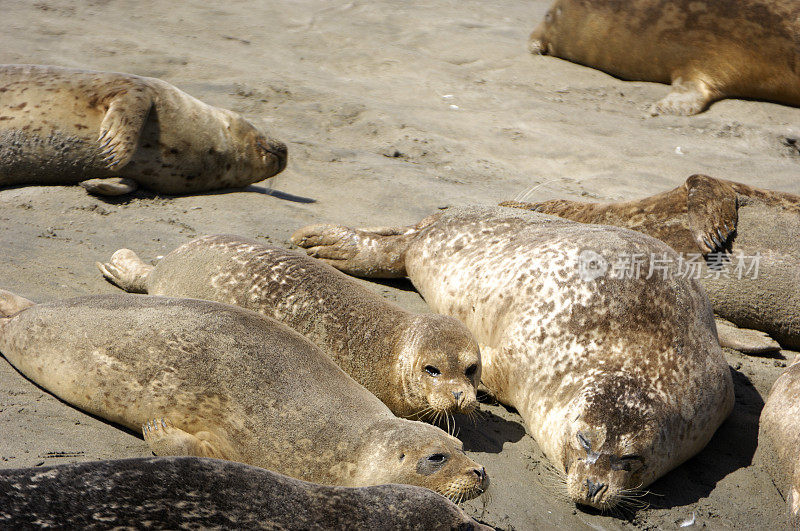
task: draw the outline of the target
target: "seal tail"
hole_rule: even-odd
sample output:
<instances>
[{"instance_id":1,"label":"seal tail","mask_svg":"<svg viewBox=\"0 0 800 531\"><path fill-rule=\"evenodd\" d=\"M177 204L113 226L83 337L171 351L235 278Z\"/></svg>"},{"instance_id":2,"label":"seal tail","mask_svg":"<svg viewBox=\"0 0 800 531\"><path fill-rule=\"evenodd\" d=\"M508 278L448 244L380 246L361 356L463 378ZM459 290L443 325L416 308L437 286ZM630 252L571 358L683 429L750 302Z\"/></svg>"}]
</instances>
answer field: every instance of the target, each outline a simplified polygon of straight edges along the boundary
<instances>
[{"instance_id":1,"label":"seal tail","mask_svg":"<svg viewBox=\"0 0 800 531\"><path fill-rule=\"evenodd\" d=\"M22 311L35 305L32 301L4 290L0 289L0 319L4 319L12 317Z\"/></svg>"},{"instance_id":2,"label":"seal tail","mask_svg":"<svg viewBox=\"0 0 800 531\"><path fill-rule=\"evenodd\" d=\"M128 249L119 249L112 256L110 261L105 263L96 262L96 265L106 279L124 290L131 293L147 293L147 288L146 284L148 276L154 267L145 263L132 251Z\"/></svg>"}]
</instances>

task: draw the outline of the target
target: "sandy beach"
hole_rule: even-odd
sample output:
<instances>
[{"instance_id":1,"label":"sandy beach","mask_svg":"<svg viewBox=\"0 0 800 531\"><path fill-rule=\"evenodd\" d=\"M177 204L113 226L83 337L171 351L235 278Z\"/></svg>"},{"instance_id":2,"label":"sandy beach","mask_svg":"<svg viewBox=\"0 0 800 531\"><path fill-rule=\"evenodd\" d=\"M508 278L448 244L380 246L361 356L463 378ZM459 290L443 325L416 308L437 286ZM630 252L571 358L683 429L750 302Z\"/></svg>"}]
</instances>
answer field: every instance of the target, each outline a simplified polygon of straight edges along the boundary
<instances>
[{"instance_id":1,"label":"sandy beach","mask_svg":"<svg viewBox=\"0 0 800 531\"><path fill-rule=\"evenodd\" d=\"M93 266L126 246L149 262L203 233L233 233L288 247L291 232L310 223L331 222L359 226L411 224L445 206L559 198L612 201L642 197L677 186L694 172L800 194L800 109L757 101L723 100L694 117L650 116L646 108L668 92L667 85L621 81L596 70L526 52L527 36L549 7L549 1L430 0L423 2L313 0L209 2L182 0L172 2L96 0L82 2L1 0L0 63L31 63L123 72L158 77L208 103L234 110L263 125L289 146L289 165L278 177L240 190L170 198L143 191L115 199L93 197L77 186L22 187L0 190L0 287L39 302L80 295L118 292ZM758 416L772 384L795 352L783 351L775 358L759 358L726 351L736 386L736 407L705 450L651 486L648 507L625 519L577 509L554 482L550 466L516 413L498 405L483 405L484 418L475 424L459 418L460 437L471 455L485 466L493 484L488 494L462 505L473 518L503 529L675 529L692 518L696 528L787 529L784 502L762 465L767 456L756 452ZM140 436L77 411L33 384L0 359L0 467L22 467L152 455ZM411 310L429 311L409 281L362 283Z\"/></svg>"}]
</instances>

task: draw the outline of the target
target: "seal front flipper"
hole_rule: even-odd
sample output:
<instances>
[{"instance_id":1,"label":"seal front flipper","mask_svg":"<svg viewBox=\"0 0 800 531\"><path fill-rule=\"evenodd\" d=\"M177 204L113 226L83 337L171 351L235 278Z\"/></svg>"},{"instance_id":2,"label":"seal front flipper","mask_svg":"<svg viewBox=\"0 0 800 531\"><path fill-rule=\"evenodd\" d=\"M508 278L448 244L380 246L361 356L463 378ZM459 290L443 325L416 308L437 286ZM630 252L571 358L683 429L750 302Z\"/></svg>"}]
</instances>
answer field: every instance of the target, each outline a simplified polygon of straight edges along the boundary
<instances>
[{"instance_id":1,"label":"seal front flipper","mask_svg":"<svg viewBox=\"0 0 800 531\"><path fill-rule=\"evenodd\" d=\"M96 262L96 265L106 279L124 290L131 293L147 293L146 281L148 276L154 267L145 263L132 251L128 249L120 249L112 255L110 262L104 263Z\"/></svg>"},{"instance_id":2,"label":"seal front flipper","mask_svg":"<svg viewBox=\"0 0 800 531\"><path fill-rule=\"evenodd\" d=\"M98 141L100 150L99 154L107 168L111 170L122 168L131 160L137 146L140 134L153 102L150 96L140 88L133 87L117 94L111 100L101 125Z\"/></svg>"},{"instance_id":3,"label":"seal front flipper","mask_svg":"<svg viewBox=\"0 0 800 531\"><path fill-rule=\"evenodd\" d=\"M745 354L760 355L768 354L777 352L781 350L780 344L773 339L767 334L763 332L755 330L738 328L730 323L717 319L716 323L719 342L722 347L734 349Z\"/></svg>"},{"instance_id":4,"label":"seal front flipper","mask_svg":"<svg viewBox=\"0 0 800 531\"><path fill-rule=\"evenodd\" d=\"M110 196L117 196L127 194L135 191L138 187L137 183L131 179L123 178L109 178L105 179L97 178L80 182L79 184L83 187L90 193L95 195Z\"/></svg>"},{"instance_id":5,"label":"seal front flipper","mask_svg":"<svg viewBox=\"0 0 800 531\"><path fill-rule=\"evenodd\" d=\"M673 80L672 87L672 91L665 97L651 106L651 115L656 116L660 114L685 115L693 115L702 112L713 101L719 96L704 82L697 79L685 80L681 77L678 77Z\"/></svg>"},{"instance_id":6,"label":"seal front flipper","mask_svg":"<svg viewBox=\"0 0 800 531\"><path fill-rule=\"evenodd\" d=\"M356 276L371 278L399 278L405 276L405 251L415 232L395 234L401 230L382 229L378 232L369 232L341 226L323 224L301 228L292 235L291 239L294 244L305 249L310 256L321 259L330 265L346 273Z\"/></svg>"},{"instance_id":7,"label":"seal front flipper","mask_svg":"<svg viewBox=\"0 0 800 531\"><path fill-rule=\"evenodd\" d=\"M725 251L729 245L728 239L734 234L738 220L738 208L737 195L733 188L725 182L705 175L696 174L689 177L685 183L685 187L687 191L687 208L689 228L696 243L703 254Z\"/></svg>"},{"instance_id":8,"label":"seal front flipper","mask_svg":"<svg viewBox=\"0 0 800 531\"><path fill-rule=\"evenodd\" d=\"M35 305L32 301L4 290L0 289L0 319L9 318L26 309Z\"/></svg>"},{"instance_id":9,"label":"seal front flipper","mask_svg":"<svg viewBox=\"0 0 800 531\"><path fill-rule=\"evenodd\" d=\"M200 457L206 457L222 459L232 459L220 447L211 440L216 438L209 432L200 432L194 435L177 428L168 420L163 417L146 422L142 427L143 437L154 453L159 456L171 455L178 456L184 455Z\"/></svg>"}]
</instances>

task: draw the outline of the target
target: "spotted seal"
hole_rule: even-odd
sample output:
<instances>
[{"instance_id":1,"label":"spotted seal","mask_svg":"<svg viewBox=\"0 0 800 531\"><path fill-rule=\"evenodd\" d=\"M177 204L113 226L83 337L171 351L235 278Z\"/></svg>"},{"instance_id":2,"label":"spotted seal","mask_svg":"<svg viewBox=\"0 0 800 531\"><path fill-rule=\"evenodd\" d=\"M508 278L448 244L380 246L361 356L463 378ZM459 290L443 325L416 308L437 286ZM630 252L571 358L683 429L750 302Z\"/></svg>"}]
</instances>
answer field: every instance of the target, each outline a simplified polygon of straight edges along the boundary
<instances>
[{"instance_id":1,"label":"spotted seal","mask_svg":"<svg viewBox=\"0 0 800 531\"><path fill-rule=\"evenodd\" d=\"M139 185L159 193L182 194L245 186L281 172L286 165L286 147L235 112L207 105L162 80L128 74L90 71L38 65L0 65L0 187L25 184L82 184L89 192L104 195L118 195L131 192Z\"/></svg>"},{"instance_id":2,"label":"spotted seal","mask_svg":"<svg viewBox=\"0 0 800 531\"><path fill-rule=\"evenodd\" d=\"M626 505L633 490L644 487L701 450L732 409L734 396L730 371L717 341L712 311L704 293L694 280L679 277L671 267L662 274L647 276L647 262L643 263L644 275L617 275L610 266L603 275L602 264L613 264L615 258L647 251L672 259L677 253L660 241L627 229L586 225L513 208L451 208L409 228L371 232L324 224L298 230L291 239L310 253L353 275L407 276L434 310L462 320L479 341L483 365L482 381L498 400L517 409L546 456L565 474L567 492L575 502L603 509Z\"/></svg>"},{"instance_id":3,"label":"spotted seal","mask_svg":"<svg viewBox=\"0 0 800 531\"><path fill-rule=\"evenodd\" d=\"M0 319L0 353L25 376L63 400L90 413L131 429L141 429L147 442L156 455L187 455L228 459L266 468L299 479L327 485L366 486L387 483L403 483L427 487L456 501L475 496L484 491L487 481L484 469L465 455L460 441L431 424L396 418L381 401L352 379L315 345L284 325L249 310L209 301L124 294L82 297L35 305L0 293L6 318Z\"/></svg>"},{"instance_id":4,"label":"spotted seal","mask_svg":"<svg viewBox=\"0 0 800 531\"><path fill-rule=\"evenodd\" d=\"M689 115L701 112L713 101L729 97L755 98L800 106L800 3L790 0L556 0L541 23L530 35L529 48L533 54L547 54L598 69L623 79L671 83L672 91L653 106L652 113Z\"/></svg>"},{"instance_id":5,"label":"spotted seal","mask_svg":"<svg viewBox=\"0 0 800 531\"><path fill-rule=\"evenodd\" d=\"M480 378L480 354L476 342L464 325L454 318L435 314L413 314L384 299L332 267L301 253L235 236L217 235L198 238L169 253L154 268L142 262L133 251L122 249L114 253L110 262L97 265L106 278L127 291L167 296L206 299L245 307L281 321L313 341L332 356L339 366L384 402L398 416L430 419L456 412L469 413L477 406L476 388Z\"/></svg>"},{"instance_id":6,"label":"spotted seal","mask_svg":"<svg viewBox=\"0 0 800 531\"><path fill-rule=\"evenodd\" d=\"M553 200L535 203L505 202L501 204L553 215L579 222L619 226L645 233L663 241L685 256L701 253L708 256L712 265L723 266L724 274L719 274L700 259L700 280L712 303L715 313L740 327L765 332L787 348L800 349L800 242L794 235L800 234L800 196L788 193L761 189L739 183L697 174L691 176L679 187L647 198L619 203L588 203L564 200ZM772 342L759 341L757 337L737 339L742 330L720 330L720 339L728 346L752 353L777 350L780 346ZM736 269L740 262L748 268L758 267L748 274L737 274Z\"/></svg>"},{"instance_id":7,"label":"spotted seal","mask_svg":"<svg viewBox=\"0 0 800 531\"><path fill-rule=\"evenodd\" d=\"M146 521L151 529L244 529L375 529L487 531L492 529L473 520L450 501L427 489L406 485L388 485L354 488L323 486L297 480L261 468L215 459L188 457L157 457L81 463L47 467L0 470L0 527L9 528L49 527L78 529L95 528L139 528Z\"/></svg>"},{"instance_id":8,"label":"spotted seal","mask_svg":"<svg viewBox=\"0 0 800 531\"><path fill-rule=\"evenodd\" d=\"M758 442L759 446L758 451L765 454L764 462L778 489L787 501L790 521L794 527L800 528L800 355L795 360L776 381L771 390L760 417Z\"/></svg>"}]
</instances>

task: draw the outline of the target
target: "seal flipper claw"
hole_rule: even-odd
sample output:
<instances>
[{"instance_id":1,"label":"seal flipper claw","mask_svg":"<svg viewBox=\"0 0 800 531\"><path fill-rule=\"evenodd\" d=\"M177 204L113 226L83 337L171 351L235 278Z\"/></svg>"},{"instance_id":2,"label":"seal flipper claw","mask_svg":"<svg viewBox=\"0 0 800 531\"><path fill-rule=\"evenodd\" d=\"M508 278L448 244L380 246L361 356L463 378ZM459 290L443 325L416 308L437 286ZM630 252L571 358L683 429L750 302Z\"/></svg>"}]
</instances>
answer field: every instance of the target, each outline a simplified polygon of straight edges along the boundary
<instances>
[{"instance_id":1,"label":"seal flipper claw","mask_svg":"<svg viewBox=\"0 0 800 531\"><path fill-rule=\"evenodd\" d=\"M135 191L138 187L137 183L131 179L123 178L110 178L102 179L98 178L80 182L79 184L83 187L90 193L94 195L111 196L117 196L127 194Z\"/></svg>"},{"instance_id":2,"label":"seal flipper claw","mask_svg":"<svg viewBox=\"0 0 800 531\"><path fill-rule=\"evenodd\" d=\"M112 169L125 166L132 158L139 140L139 136L153 102L150 96L142 91L126 91L117 94L111 101L101 124L98 140L100 151L99 155L108 168Z\"/></svg>"},{"instance_id":3,"label":"seal flipper claw","mask_svg":"<svg viewBox=\"0 0 800 531\"><path fill-rule=\"evenodd\" d=\"M155 455L163 456L165 455L207 457L222 459L229 459L226 455L206 438L197 436L206 432L194 435L177 428L167 418L159 418L146 422L142 427L143 437Z\"/></svg>"},{"instance_id":4,"label":"seal flipper claw","mask_svg":"<svg viewBox=\"0 0 800 531\"><path fill-rule=\"evenodd\" d=\"M725 247L735 231L738 219L738 207L737 194L733 188L725 182L705 175L696 174L689 177L684 185L687 191L687 211L689 228L700 250L705 254L718 251L726 251Z\"/></svg>"},{"instance_id":5,"label":"seal flipper claw","mask_svg":"<svg viewBox=\"0 0 800 531\"><path fill-rule=\"evenodd\" d=\"M126 291L132 293L147 293L146 281L148 276L154 267L145 263L132 251L128 249L120 249L112 255L110 262L104 263L96 262L96 265L106 279Z\"/></svg>"}]
</instances>

